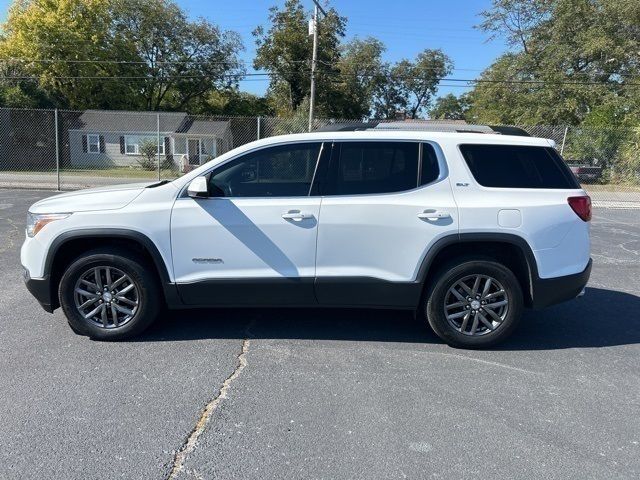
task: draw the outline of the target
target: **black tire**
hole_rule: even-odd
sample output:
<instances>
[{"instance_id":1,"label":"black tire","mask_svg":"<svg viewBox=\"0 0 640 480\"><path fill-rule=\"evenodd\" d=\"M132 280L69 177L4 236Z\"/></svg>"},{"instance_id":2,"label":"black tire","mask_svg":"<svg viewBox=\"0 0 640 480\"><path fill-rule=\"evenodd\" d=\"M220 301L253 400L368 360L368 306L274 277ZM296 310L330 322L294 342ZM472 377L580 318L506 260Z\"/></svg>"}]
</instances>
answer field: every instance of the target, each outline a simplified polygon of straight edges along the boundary
<instances>
[{"instance_id":1,"label":"black tire","mask_svg":"<svg viewBox=\"0 0 640 480\"><path fill-rule=\"evenodd\" d=\"M159 314L164 303L161 288L154 269L138 255L127 250L115 248L101 248L84 253L68 266L61 279L59 286L58 293L61 306L73 331L81 335L85 335L97 340L119 340L129 338L139 334L152 324ZM76 300L75 287L81 276L91 269L98 267L108 267L117 269L127 275L135 287L138 302L136 311L126 322L119 326L113 326L113 322L108 329L98 325L95 321L85 319L76 306Z\"/></svg>"},{"instance_id":2,"label":"black tire","mask_svg":"<svg viewBox=\"0 0 640 480\"><path fill-rule=\"evenodd\" d=\"M425 295L421 307L422 311L431 327L438 336L450 346L461 348L485 348L497 345L511 335L521 318L523 307L523 295L519 281L510 269L501 264L491 260L469 259L451 263L437 273ZM459 328L455 328L447 318L445 311L445 303L454 293L449 294L450 289L460 281L469 278L472 283L474 275L488 276L498 281L506 294L508 304L504 311L504 319L500 323L490 320L495 329L490 330L479 322L480 328L484 333L475 335L469 334L474 325L469 326L475 317L472 313L473 309L472 305L459 307L461 314L463 309L469 308L470 315L469 320L465 328L466 333L462 333ZM486 306L481 307L485 317L489 318ZM490 303L496 300L485 300ZM463 318L457 321L462 323ZM497 288L493 283L493 288Z\"/></svg>"}]
</instances>

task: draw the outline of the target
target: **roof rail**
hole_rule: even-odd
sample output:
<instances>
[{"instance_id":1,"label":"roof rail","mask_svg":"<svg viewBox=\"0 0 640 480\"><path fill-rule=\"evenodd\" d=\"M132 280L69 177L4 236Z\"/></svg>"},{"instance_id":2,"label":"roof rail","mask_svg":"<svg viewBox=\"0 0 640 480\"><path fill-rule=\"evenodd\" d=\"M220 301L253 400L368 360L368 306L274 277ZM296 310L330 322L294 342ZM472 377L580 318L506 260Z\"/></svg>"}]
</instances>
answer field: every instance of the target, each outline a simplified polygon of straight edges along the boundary
<instances>
[{"instance_id":1,"label":"roof rail","mask_svg":"<svg viewBox=\"0 0 640 480\"><path fill-rule=\"evenodd\" d=\"M331 123L318 128L313 131L317 132L338 132L357 131L361 131L371 129L376 127L380 123L376 121L366 122L342 123Z\"/></svg>"},{"instance_id":2,"label":"roof rail","mask_svg":"<svg viewBox=\"0 0 640 480\"><path fill-rule=\"evenodd\" d=\"M496 132L504 135L521 136L531 136L527 131L522 128L514 126L490 126L490 128Z\"/></svg>"},{"instance_id":3,"label":"roof rail","mask_svg":"<svg viewBox=\"0 0 640 480\"><path fill-rule=\"evenodd\" d=\"M379 130L414 131L437 132L475 133L482 134L498 134L518 136L530 136L530 134L523 129L518 127L508 126L500 126L478 125L462 123L413 122L393 121L389 122L373 121L368 122L350 123L338 123L328 124L315 130L317 132L343 132L356 131Z\"/></svg>"}]
</instances>

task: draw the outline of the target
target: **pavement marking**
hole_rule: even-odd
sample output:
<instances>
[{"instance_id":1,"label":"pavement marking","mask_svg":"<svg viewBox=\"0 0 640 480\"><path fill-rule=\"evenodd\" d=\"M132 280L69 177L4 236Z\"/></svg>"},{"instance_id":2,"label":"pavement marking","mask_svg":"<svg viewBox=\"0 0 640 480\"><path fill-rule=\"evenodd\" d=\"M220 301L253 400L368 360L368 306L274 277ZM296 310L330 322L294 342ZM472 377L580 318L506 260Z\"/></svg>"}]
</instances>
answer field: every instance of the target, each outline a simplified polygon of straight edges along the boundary
<instances>
[{"instance_id":1,"label":"pavement marking","mask_svg":"<svg viewBox=\"0 0 640 480\"><path fill-rule=\"evenodd\" d=\"M627 248L624 246L630 243L637 242L637 240L630 240L632 241L625 242L620 244L619 246L624 250L637 256L639 255L639 252L635 250Z\"/></svg>"},{"instance_id":2,"label":"pavement marking","mask_svg":"<svg viewBox=\"0 0 640 480\"><path fill-rule=\"evenodd\" d=\"M413 442L409 444L409 449L416 452L423 453L428 453L433 449L432 445L426 442Z\"/></svg>"},{"instance_id":3,"label":"pavement marking","mask_svg":"<svg viewBox=\"0 0 640 480\"><path fill-rule=\"evenodd\" d=\"M433 353L445 356L457 358L476 362L498 367L512 370L524 373L538 375L542 373L523 369L505 364L500 363L492 361L484 360L468 356L450 353L433 352Z\"/></svg>"},{"instance_id":4,"label":"pavement marking","mask_svg":"<svg viewBox=\"0 0 640 480\"><path fill-rule=\"evenodd\" d=\"M615 219L604 217L597 215L592 215L592 218L600 220L604 223L615 223L619 224L636 228L638 227L638 224L636 224L625 222Z\"/></svg>"},{"instance_id":5,"label":"pavement marking","mask_svg":"<svg viewBox=\"0 0 640 480\"><path fill-rule=\"evenodd\" d=\"M216 409L227 396L230 387L233 381L237 379L247 365L246 355L250 344L250 339L243 339L242 344L241 351L237 358L238 364L232 373L224 382L218 393L205 407L194 428L183 444L178 450L175 455L170 472L166 478L168 480L176 479L178 474L182 472L184 468L184 464L189 454L193 452L197 446L198 440L204 432L206 427L210 421L213 414Z\"/></svg>"},{"instance_id":6,"label":"pavement marking","mask_svg":"<svg viewBox=\"0 0 640 480\"><path fill-rule=\"evenodd\" d=\"M619 259L608 256L607 255L592 253L591 256L602 260L598 260L597 264L620 265L628 266L632 265L636 265L639 261L628 259ZM608 286L607 289L609 289L612 287Z\"/></svg>"},{"instance_id":7,"label":"pavement marking","mask_svg":"<svg viewBox=\"0 0 640 480\"><path fill-rule=\"evenodd\" d=\"M640 209L640 202L632 201L610 201L596 200L592 200L592 206L597 208L618 209Z\"/></svg>"}]
</instances>

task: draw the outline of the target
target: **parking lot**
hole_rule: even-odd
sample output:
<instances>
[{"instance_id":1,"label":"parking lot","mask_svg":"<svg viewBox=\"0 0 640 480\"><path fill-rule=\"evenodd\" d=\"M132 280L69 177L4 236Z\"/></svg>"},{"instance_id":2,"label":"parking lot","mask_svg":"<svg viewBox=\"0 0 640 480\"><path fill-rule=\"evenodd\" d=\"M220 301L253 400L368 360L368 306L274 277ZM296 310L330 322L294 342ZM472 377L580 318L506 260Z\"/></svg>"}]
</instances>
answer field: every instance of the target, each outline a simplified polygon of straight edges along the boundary
<instances>
[{"instance_id":1,"label":"parking lot","mask_svg":"<svg viewBox=\"0 0 640 480\"><path fill-rule=\"evenodd\" d=\"M72 333L59 309L54 315L45 313L23 287L19 257L27 206L53 192L0 189L0 478L130 479L397 478L469 479L473 478L638 479L640 473L640 209L595 209L592 229L594 270L585 297L541 311L527 313L517 333L505 344L492 352L450 349L408 312L361 310L199 310L167 313L148 333L132 342L98 343Z\"/></svg>"}]
</instances>

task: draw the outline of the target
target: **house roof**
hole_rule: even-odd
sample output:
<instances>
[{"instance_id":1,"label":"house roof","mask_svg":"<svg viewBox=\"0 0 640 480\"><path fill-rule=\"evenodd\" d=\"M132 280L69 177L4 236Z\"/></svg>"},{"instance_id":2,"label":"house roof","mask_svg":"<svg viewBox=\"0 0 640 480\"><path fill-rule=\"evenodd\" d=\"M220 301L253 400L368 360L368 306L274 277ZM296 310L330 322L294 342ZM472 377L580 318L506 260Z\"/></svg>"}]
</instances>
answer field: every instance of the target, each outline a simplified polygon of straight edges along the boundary
<instances>
[{"instance_id":1,"label":"house roof","mask_svg":"<svg viewBox=\"0 0 640 480\"><path fill-rule=\"evenodd\" d=\"M209 135L220 136L224 134L226 129L229 128L229 121L223 121L207 120L195 119L192 117L187 117L181 126L176 131L176 133L180 133L194 135Z\"/></svg>"},{"instance_id":2,"label":"house roof","mask_svg":"<svg viewBox=\"0 0 640 480\"><path fill-rule=\"evenodd\" d=\"M153 132L157 131L158 123L158 113L160 114L160 132L175 132L188 115L184 112L137 112L87 110L78 118L72 128L85 131L104 132Z\"/></svg>"},{"instance_id":3,"label":"house roof","mask_svg":"<svg viewBox=\"0 0 640 480\"><path fill-rule=\"evenodd\" d=\"M71 123L70 129L92 132L156 132L158 128L158 113L159 115L159 130L163 133L173 132L185 134L208 135L222 135L229 126L228 121L195 119L184 112L145 112L111 111L87 110Z\"/></svg>"}]
</instances>

